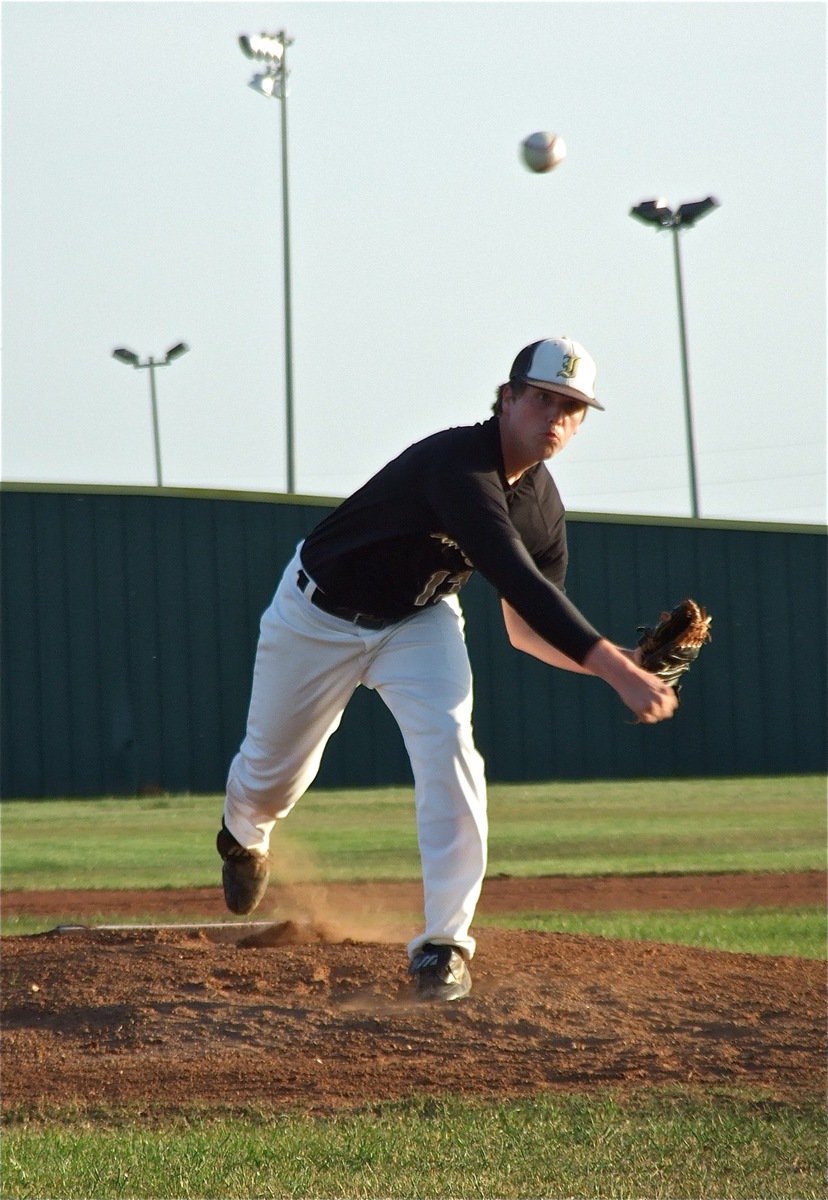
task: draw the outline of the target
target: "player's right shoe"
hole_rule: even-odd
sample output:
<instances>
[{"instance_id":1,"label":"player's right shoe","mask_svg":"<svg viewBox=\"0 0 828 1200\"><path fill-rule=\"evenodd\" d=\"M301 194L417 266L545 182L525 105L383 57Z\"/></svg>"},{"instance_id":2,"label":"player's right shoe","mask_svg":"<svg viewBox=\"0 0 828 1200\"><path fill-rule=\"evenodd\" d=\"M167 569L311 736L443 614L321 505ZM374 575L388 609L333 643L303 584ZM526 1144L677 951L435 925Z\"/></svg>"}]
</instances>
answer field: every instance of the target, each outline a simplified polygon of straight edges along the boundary
<instances>
[{"instance_id":1,"label":"player's right shoe","mask_svg":"<svg viewBox=\"0 0 828 1200\"><path fill-rule=\"evenodd\" d=\"M408 971L415 981L417 998L421 1000L442 1002L455 1000L465 997L470 992L472 984L466 956L457 946L447 944L424 943L413 957Z\"/></svg>"},{"instance_id":2,"label":"player's right shoe","mask_svg":"<svg viewBox=\"0 0 828 1200\"><path fill-rule=\"evenodd\" d=\"M269 863L267 855L244 848L230 832L223 822L216 841L217 850L223 861L222 879L226 905L230 911L239 915L246 915L256 908L265 894L269 878Z\"/></svg>"}]
</instances>

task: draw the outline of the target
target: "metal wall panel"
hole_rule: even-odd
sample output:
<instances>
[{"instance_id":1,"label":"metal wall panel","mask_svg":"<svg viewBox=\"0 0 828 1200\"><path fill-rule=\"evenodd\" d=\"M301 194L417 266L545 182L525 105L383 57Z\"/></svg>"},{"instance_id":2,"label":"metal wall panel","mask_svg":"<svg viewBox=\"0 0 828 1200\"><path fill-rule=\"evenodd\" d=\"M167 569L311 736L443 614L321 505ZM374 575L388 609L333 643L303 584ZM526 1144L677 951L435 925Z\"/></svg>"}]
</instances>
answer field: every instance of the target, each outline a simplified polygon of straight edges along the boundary
<instances>
[{"instance_id":1,"label":"metal wall panel","mask_svg":"<svg viewBox=\"0 0 828 1200\"><path fill-rule=\"evenodd\" d=\"M259 619L297 542L335 503L329 500L129 489L4 485L2 492L2 692L0 696L0 786L4 797L134 794L145 790L219 792L243 733ZM508 646L497 599L485 581L475 577L462 593L475 676L477 738L493 780L819 772L825 770L826 540L821 529L573 515L568 520L571 556L568 593L603 633L631 645L637 622L651 621L685 595L693 594L714 613L714 639L687 683L677 719L654 728L635 726L606 684L548 669ZM377 696L359 688L327 752L317 781L320 786L363 786L411 782L400 732Z\"/></svg>"},{"instance_id":2,"label":"metal wall panel","mask_svg":"<svg viewBox=\"0 0 828 1200\"><path fill-rule=\"evenodd\" d=\"M606 685L549 670L510 650L486 584L473 580L474 601L488 610L485 623L469 621L468 636L476 667L476 726L493 779L640 777L823 772L826 764L826 540L823 532L773 527L739 527L721 522L643 522L574 516L569 519L570 563L567 592L600 630L621 644L634 644L636 623L652 622L685 595L694 595L714 613L713 640L682 690L682 707L674 720L655 727L629 725L624 711Z\"/></svg>"}]
</instances>

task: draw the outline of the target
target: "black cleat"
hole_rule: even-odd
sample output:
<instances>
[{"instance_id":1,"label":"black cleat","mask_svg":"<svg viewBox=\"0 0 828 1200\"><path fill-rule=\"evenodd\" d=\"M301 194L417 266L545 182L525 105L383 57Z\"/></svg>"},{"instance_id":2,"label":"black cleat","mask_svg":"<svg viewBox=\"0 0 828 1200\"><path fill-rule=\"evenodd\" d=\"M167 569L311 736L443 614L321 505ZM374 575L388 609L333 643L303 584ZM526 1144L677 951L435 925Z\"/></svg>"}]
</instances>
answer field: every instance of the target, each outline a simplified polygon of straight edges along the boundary
<instances>
[{"instance_id":1,"label":"black cleat","mask_svg":"<svg viewBox=\"0 0 828 1200\"><path fill-rule=\"evenodd\" d=\"M465 955L457 946L426 943L416 952L409 968L409 973L415 980L418 999L425 1001L452 1001L465 997L471 990L472 982Z\"/></svg>"},{"instance_id":2,"label":"black cleat","mask_svg":"<svg viewBox=\"0 0 828 1200\"><path fill-rule=\"evenodd\" d=\"M216 844L217 850L223 860L222 879L226 904L231 912L244 916L253 911L261 901L267 888L269 876L269 863L267 855L246 849L239 843L222 822L222 826L217 836Z\"/></svg>"}]
</instances>

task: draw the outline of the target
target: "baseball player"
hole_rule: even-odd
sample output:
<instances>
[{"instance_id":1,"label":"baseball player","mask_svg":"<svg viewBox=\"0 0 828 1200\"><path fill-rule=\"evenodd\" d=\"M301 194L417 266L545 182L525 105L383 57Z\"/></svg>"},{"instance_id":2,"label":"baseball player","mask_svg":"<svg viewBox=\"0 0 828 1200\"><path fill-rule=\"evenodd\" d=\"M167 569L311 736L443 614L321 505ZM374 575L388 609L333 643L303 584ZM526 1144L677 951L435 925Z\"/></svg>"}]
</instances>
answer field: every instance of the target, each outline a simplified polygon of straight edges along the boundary
<instances>
[{"instance_id":1,"label":"baseball player","mask_svg":"<svg viewBox=\"0 0 828 1200\"><path fill-rule=\"evenodd\" d=\"M233 913L248 914L259 905L268 883L268 845L276 821L286 817L316 776L325 747L357 685L377 690L402 731L414 775L416 818L424 894L424 927L407 947L416 994L424 1000L454 1001L471 991L469 964L476 948L470 929L486 868L487 831L485 770L472 733L472 681L457 593L476 569L498 590L510 643L551 666L604 679L641 722L656 723L674 714L676 691L637 664L636 652L616 646L601 635L563 593L568 558L563 503L545 463L564 448L581 427L588 408L604 409L595 396L595 363L581 345L567 337L549 337L525 347L513 362L508 381L499 386L492 417L474 426L448 428L407 448L329 515L299 545L261 622L246 735L230 767L222 826L217 838L226 904Z\"/></svg>"}]
</instances>

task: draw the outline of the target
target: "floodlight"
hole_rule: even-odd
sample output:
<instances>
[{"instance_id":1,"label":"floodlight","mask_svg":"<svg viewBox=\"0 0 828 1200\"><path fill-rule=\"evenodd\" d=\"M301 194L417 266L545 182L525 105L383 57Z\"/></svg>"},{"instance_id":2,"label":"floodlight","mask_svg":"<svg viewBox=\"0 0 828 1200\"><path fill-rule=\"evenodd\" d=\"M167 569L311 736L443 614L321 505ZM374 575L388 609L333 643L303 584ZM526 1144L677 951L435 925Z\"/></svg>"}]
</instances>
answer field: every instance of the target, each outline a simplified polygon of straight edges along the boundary
<instances>
[{"instance_id":1,"label":"floodlight","mask_svg":"<svg viewBox=\"0 0 828 1200\"><path fill-rule=\"evenodd\" d=\"M267 98L283 99L283 81L281 75L270 72L263 74L256 74L248 85L253 90Z\"/></svg>"},{"instance_id":2,"label":"floodlight","mask_svg":"<svg viewBox=\"0 0 828 1200\"><path fill-rule=\"evenodd\" d=\"M698 488L696 470L696 456L693 431L692 408L686 338L686 324L684 306L684 293L679 246L681 228L691 227L697 220L717 206L719 202L711 195L704 199L683 203L673 212L664 198L641 202L630 210L629 215L649 224L668 229L672 233L678 307L680 344L685 411L688 465L691 499L691 511L694 518L699 516Z\"/></svg>"},{"instance_id":3,"label":"floodlight","mask_svg":"<svg viewBox=\"0 0 828 1200\"><path fill-rule=\"evenodd\" d=\"M190 350L188 344L180 341L167 349L164 359L156 360L152 355L142 362L137 354L127 348L119 347L112 351L112 356L118 360L139 369L147 369L149 373L150 394L157 486L162 487L161 452L155 374L156 368L169 364Z\"/></svg>"},{"instance_id":4,"label":"floodlight","mask_svg":"<svg viewBox=\"0 0 828 1200\"><path fill-rule=\"evenodd\" d=\"M677 222L685 226L691 226L699 219L718 206L718 202L713 196L709 196L705 199L681 204L678 209L676 214Z\"/></svg>"},{"instance_id":5,"label":"floodlight","mask_svg":"<svg viewBox=\"0 0 828 1200\"><path fill-rule=\"evenodd\" d=\"M284 53L284 33L278 34L270 34L262 33L254 36L242 35L238 39L240 47L245 55L251 59L275 61L281 61Z\"/></svg>"},{"instance_id":6,"label":"floodlight","mask_svg":"<svg viewBox=\"0 0 828 1200\"><path fill-rule=\"evenodd\" d=\"M289 91L287 83L288 78L287 49L294 42L283 29L275 33L239 36L238 43L245 56L261 64L262 70L249 80L248 86L260 95L280 101L279 110L281 131L282 221L283 249L282 260L284 287L284 334L287 471L287 490L291 493L295 491L294 470L293 396L291 289L288 184L287 113Z\"/></svg>"},{"instance_id":7,"label":"floodlight","mask_svg":"<svg viewBox=\"0 0 828 1200\"><path fill-rule=\"evenodd\" d=\"M630 210L630 215L644 222L666 227L672 224L673 214L666 200L661 198L642 202Z\"/></svg>"}]
</instances>

